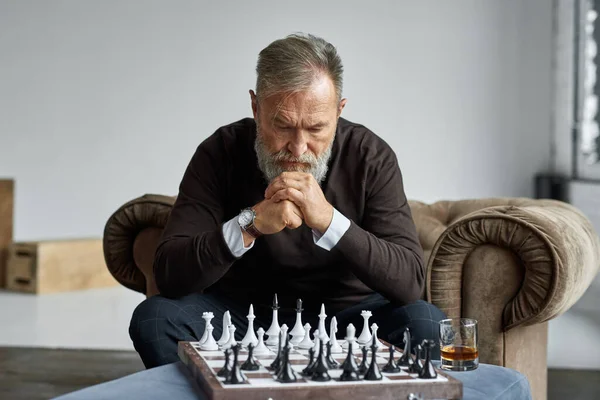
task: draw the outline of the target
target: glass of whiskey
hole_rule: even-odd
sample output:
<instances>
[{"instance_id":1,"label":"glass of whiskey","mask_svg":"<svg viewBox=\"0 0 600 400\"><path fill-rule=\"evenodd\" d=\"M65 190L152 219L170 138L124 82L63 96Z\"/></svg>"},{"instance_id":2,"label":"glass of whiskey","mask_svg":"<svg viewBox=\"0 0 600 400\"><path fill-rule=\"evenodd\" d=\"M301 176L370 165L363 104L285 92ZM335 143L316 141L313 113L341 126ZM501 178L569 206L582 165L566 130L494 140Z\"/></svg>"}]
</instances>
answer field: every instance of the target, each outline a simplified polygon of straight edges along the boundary
<instances>
[{"instance_id":1,"label":"glass of whiskey","mask_svg":"<svg viewBox=\"0 0 600 400\"><path fill-rule=\"evenodd\" d=\"M479 364L478 349L477 344L478 336L477 321L469 318L451 318L440 321L441 368L446 370L457 371L468 371L476 369Z\"/></svg>"}]
</instances>

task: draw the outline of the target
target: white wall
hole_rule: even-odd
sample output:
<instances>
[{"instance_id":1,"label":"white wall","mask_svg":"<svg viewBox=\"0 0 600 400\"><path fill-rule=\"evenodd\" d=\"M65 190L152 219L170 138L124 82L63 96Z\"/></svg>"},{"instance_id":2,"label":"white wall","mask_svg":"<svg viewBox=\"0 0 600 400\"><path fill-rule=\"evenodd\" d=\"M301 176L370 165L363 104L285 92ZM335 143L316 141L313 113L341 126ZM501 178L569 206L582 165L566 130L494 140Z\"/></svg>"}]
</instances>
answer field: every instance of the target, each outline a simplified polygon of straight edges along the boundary
<instances>
[{"instance_id":1,"label":"white wall","mask_svg":"<svg viewBox=\"0 0 600 400\"><path fill-rule=\"evenodd\" d=\"M369 126L392 144L400 159L409 198L427 201L486 196L532 196L532 176L549 165L551 6L547 1L348 1L262 2L164 1L20 1L0 0L0 175L16 178L15 240L100 236L107 217L124 202L147 192L175 194L184 169L196 146L219 126L250 114L248 89L254 87L256 54L271 41L294 31L307 31L321 35L337 45L346 66L345 96L350 100L343 116Z\"/></svg>"}]
</instances>

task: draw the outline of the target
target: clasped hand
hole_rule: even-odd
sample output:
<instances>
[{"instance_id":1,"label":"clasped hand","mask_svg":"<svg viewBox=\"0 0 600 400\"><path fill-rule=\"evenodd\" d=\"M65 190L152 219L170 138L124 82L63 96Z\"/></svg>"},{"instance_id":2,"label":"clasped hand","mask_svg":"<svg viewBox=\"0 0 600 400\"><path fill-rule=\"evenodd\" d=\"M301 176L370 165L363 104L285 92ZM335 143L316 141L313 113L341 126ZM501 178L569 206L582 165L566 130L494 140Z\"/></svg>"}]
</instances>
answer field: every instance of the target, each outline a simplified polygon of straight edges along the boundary
<instances>
[{"instance_id":1,"label":"clasped hand","mask_svg":"<svg viewBox=\"0 0 600 400\"><path fill-rule=\"evenodd\" d=\"M272 181L265 192L265 199L254 207L257 215L255 223L257 228L264 234L270 234L278 232L286 227L294 229L302 225L302 220L311 228L317 230L322 234L329 228L333 215L333 207L326 199L319 185L311 174L300 172L284 172Z\"/></svg>"}]
</instances>

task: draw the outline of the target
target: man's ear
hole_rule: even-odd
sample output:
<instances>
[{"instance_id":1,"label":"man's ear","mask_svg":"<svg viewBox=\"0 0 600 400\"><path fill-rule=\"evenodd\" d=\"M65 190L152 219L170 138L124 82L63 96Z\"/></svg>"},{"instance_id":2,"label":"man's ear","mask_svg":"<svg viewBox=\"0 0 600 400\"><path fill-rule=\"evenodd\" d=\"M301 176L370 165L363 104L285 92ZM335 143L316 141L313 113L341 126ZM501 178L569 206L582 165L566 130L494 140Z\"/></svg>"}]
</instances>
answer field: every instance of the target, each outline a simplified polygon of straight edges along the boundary
<instances>
[{"instance_id":1,"label":"man's ear","mask_svg":"<svg viewBox=\"0 0 600 400\"><path fill-rule=\"evenodd\" d=\"M337 116L339 118L341 114L343 109L345 106L347 102L347 99L345 98L343 98L339 103L338 107Z\"/></svg>"},{"instance_id":2,"label":"man's ear","mask_svg":"<svg viewBox=\"0 0 600 400\"><path fill-rule=\"evenodd\" d=\"M255 93L253 90L249 90L250 95L251 99L251 105L253 113L254 119L257 120L258 118L257 112L258 114L257 107L257 98Z\"/></svg>"}]
</instances>

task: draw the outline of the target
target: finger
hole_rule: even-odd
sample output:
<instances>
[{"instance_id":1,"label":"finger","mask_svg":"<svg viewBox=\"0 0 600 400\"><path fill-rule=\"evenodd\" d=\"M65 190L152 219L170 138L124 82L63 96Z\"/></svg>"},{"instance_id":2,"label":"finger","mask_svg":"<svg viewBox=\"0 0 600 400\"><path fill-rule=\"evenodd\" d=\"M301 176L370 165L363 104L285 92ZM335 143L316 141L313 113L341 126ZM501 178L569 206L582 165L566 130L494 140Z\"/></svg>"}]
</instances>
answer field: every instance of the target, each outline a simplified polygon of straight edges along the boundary
<instances>
[{"instance_id":1,"label":"finger","mask_svg":"<svg viewBox=\"0 0 600 400\"><path fill-rule=\"evenodd\" d=\"M301 176L296 173L292 173L284 172L273 180L270 184L265 191L265 198L269 199L278 191L288 187L295 188L299 190L305 186L306 180Z\"/></svg>"},{"instance_id":2,"label":"finger","mask_svg":"<svg viewBox=\"0 0 600 400\"><path fill-rule=\"evenodd\" d=\"M292 202L296 206L301 210L304 206L305 202L305 198L304 194L300 191L296 189L292 188L284 188L275 193L271 199L271 201L275 202L279 202L284 200L288 200Z\"/></svg>"},{"instance_id":3,"label":"finger","mask_svg":"<svg viewBox=\"0 0 600 400\"><path fill-rule=\"evenodd\" d=\"M288 228L295 229L301 226L303 222L301 215L298 215L295 210L291 210L293 211L287 213L285 220L286 220L286 225Z\"/></svg>"}]
</instances>

